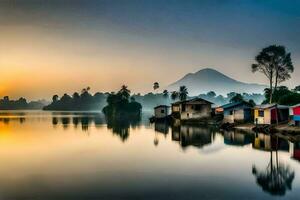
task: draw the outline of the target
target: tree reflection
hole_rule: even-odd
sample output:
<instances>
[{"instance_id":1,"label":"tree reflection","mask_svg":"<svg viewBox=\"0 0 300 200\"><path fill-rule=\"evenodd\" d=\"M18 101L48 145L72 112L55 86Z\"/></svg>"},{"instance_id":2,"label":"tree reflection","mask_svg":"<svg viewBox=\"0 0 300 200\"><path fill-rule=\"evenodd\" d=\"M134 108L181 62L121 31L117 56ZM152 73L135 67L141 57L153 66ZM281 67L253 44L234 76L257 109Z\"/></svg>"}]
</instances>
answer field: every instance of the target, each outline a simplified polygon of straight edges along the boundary
<instances>
[{"instance_id":1,"label":"tree reflection","mask_svg":"<svg viewBox=\"0 0 300 200\"><path fill-rule=\"evenodd\" d=\"M130 127L132 127L134 128L139 125L141 119L140 116L124 119L122 119L111 117L106 116L106 120L108 129L111 129L113 134L118 135L124 143L127 140L130 134Z\"/></svg>"},{"instance_id":2,"label":"tree reflection","mask_svg":"<svg viewBox=\"0 0 300 200\"><path fill-rule=\"evenodd\" d=\"M270 141L271 147L269 151L270 151L270 160L267 166L264 170L260 170L254 165L252 168L252 174L256 177L256 181L257 183L264 191L269 193L273 195L285 195L286 191L287 190L291 190L292 188L292 183L294 179L295 175L294 171L290 168L290 166L279 162L278 157L278 137L276 136L270 136ZM274 156L274 152L275 154L275 159ZM271 145L275 143L275 145ZM272 147L275 146L275 148Z\"/></svg>"},{"instance_id":3,"label":"tree reflection","mask_svg":"<svg viewBox=\"0 0 300 200\"><path fill-rule=\"evenodd\" d=\"M14 118L10 117L1 117L0 119L0 123L6 124L7 125L11 122L20 122L18 123L22 124L26 121L25 117L12 117Z\"/></svg>"},{"instance_id":4,"label":"tree reflection","mask_svg":"<svg viewBox=\"0 0 300 200\"><path fill-rule=\"evenodd\" d=\"M76 114L73 116L66 116L68 115L60 116L56 116L56 115L52 117L52 122L53 126L57 126L60 122L64 129L67 129L71 123L73 126L76 130L80 124L83 131L87 131L92 124L93 123L97 126L102 124L104 123L103 120L102 116L96 114L84 115L76 115Z\"/></svg>"}]
</instances>

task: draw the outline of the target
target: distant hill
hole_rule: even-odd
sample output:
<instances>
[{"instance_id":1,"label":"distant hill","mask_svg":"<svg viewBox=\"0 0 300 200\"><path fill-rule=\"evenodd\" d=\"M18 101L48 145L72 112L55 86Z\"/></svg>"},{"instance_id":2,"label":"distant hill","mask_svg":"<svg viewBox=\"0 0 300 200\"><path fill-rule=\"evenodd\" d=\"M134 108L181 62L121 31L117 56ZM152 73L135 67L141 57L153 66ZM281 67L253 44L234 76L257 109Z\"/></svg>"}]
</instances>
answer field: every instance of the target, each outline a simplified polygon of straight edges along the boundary
<instances>
[{"instance_id":1,"label":"distant hill","mask_svg":"<svg viewBox=\"0 0 300 200\"><path fill-rule=\"evenodd\" d=\"M225 95L230 92L244 93L262 93L267 86L258 84L248 83L241 82L233 79L213 69L209 68L205 68L195 73L189 73L179 80L169 85L166 89L170 91L178 90L180 86L184 85L188 88L189 96L194 96L211 91L214 91L215 93Z\"/></svg>"}]
</instances>

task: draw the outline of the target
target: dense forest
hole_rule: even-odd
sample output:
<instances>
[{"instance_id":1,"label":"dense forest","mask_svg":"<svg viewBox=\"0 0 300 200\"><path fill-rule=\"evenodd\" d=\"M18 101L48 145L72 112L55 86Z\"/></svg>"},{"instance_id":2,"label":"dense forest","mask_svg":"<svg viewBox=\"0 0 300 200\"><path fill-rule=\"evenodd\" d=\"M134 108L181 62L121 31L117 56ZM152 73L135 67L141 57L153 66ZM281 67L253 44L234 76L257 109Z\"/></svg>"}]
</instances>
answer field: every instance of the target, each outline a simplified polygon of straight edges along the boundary
<instances>
[{"instance_id":1,"label":"dense forest","mask_svg":"<svg viewBox=\"0 0 300 200\"><path fill-rule=\"evenodd\" d=\"M42 109L46 104L47 106L48 102L44 100L42 100L27 102L27 100L26 99L22 97L17 100L10 100L8 96L6 96L2 99L0 99L0 110L35 110Z\"/></svg>"},{"instance_id":2,"label":"dense forest","mask_svg":"<svg viewBox=\"0 0 300 200\"><path fill-rule=\"evenodd\" d=\"M90 87L82 90L80 94L76 92L71 96L65 93L61 98L57 95L54 95L50 104L47 101L43 100L27 102L26 98L21 98L17 100L10 100L7 96L0 100L0 110L9 110L32 109L57 110L60 111L101 111L106 105L112 105L112 102L119 98L118 93L104 93L98 92L94 94L90 94ZM165 90L161 93L155 93L151 92L144 95L138 94L129 95L128 100L129 105L134 107L139 103L143 107L143 111L151 111L152 113L154 107L161 104L169 105L173 102L183 99L188 99L198 97L205 99L212 102L217 105L223 105L229 103L233 97L238 96L247 101L252 100L257 104L265 103L263 104L270 103L270 91L267 87L264 94L255 94L257 93L250 94L246 93L240 94L232 92L227 94L226 96L218 95L213 91L193 97L188 96L188 88L185 88L185 93L180 95L180 88L178 92L175 91L169 92ZM273 91L272 98L272 102L284 105L294 105L300 103L300 85L291 90L284 86L279 86ZM112 108L109 107L105 111L111 112L107 110Z\"/></svg>"},{"instance_id":3,"label":"dense forest","mask_svg":"<svg viewBox=\"0 0 300 200\"><path fill-rule=\"evenodd\" d=\"M60 99L58 95L54 95L52 98L52 102L48 105L43 108L45 110L53 110L74 111L83 111L96 110L100 110L104 107L107 95L107 94L102 93L98 92L93 95L89 92L90 88L89 87L84 89L83 89L80 94L76 92L71 96L67 94L64 94Z\"/></svg>"}]
</instances>

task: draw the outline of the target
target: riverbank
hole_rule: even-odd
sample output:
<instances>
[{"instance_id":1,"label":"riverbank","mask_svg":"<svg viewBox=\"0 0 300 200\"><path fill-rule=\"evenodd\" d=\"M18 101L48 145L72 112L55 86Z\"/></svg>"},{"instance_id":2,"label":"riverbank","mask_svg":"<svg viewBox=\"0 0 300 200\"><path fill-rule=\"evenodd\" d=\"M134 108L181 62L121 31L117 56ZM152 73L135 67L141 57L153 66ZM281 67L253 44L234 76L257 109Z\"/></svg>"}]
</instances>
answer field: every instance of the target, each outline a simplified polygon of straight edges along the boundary
<instances>
[{"instance_id":1,"label":"riverbank","mask_svg":"<svg viewBox=\"0 0 300 200\"><path fill-rule=\"evenodd\" d=\"M282 124L284 125L274 125L270 126L270 130L271 128L272 132L279 133L284 133L294 135L300 135L300 127L292 126L291 126L287 124ZM253 124L237 124L239 125L235 125L234 128L235 129L246 131L252 132L255 127L255 125Z\"/></svg>"}]
</instances>

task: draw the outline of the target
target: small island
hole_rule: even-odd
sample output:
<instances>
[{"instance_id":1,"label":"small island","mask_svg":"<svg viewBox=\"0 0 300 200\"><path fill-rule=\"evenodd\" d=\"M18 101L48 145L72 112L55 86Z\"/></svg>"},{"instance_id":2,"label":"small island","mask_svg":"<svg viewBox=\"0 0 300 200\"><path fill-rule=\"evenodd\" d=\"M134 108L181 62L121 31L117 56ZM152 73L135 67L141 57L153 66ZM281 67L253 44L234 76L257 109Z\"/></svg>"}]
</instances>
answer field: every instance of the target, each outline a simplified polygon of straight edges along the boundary
<instances>
[{"instance_id":1,"label":"small island","mask_svg":"<svg viewBox=\"0 0 300 200\"><path fill-rule=\"evenodd\" d=\"M130 91L127 86L123 85L120 90L116 93L113 92L108 95L107 100L108 105L103 108L103 112L108 119L115 119L124 120L140 118L142 107L141 103L136 102L134 96L130 97Z\"/></svg>"}]
</instances>

